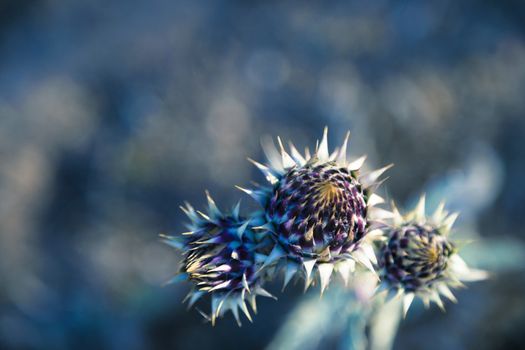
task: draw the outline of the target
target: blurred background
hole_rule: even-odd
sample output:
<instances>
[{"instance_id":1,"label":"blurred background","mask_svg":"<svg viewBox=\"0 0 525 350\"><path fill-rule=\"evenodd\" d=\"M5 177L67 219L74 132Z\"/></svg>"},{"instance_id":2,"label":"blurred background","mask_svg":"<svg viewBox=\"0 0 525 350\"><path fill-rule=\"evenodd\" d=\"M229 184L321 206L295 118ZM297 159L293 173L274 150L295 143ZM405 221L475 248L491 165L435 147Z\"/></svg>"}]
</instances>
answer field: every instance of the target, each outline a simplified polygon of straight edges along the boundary
<instances>
[{"instance_id":1,"label":"blurred background","mask_svg":"<svg viewBox=\"0 0 525 350\"><path fill-rule=\"evenodd\" d=\"M179 254L158 242L158 232L177 233L185 230L179 205L186 199L200 209L205 205L204 189L208 189L223 209L242 199L247 211L256 206L232 186L264 180L245 158L264 159L258 142L263 135L279 135L301 146L313 146L327 124L332 147L341 142L347 129L352 131L350 153L355 157L367 153L370 168L395 162L382 194L408 208L422 191L427 191L431 207L444 197L452 210L462 210L457 234L475 238L477 242L464 252L469 263L493 271L493 278L458 292L459 305L448 303L445 315L434 307L425 312L418 305L401 325L393 349L525 349L525 101L525 4L519 0L336 1L332 3L267 1L0 0L0 349L263 349L283 335L283 327L291 322L297 325L324 317L314 306L294 317L304 298L301 287L290 288L275 301L261 298L255 323L238 328L230 315L212 329L195 310L187 312L181 301L189 289L187 284L160 286L176 272ZM309 348L334 348L339 335L320 336Z\"/></svg>"}]
</instances>

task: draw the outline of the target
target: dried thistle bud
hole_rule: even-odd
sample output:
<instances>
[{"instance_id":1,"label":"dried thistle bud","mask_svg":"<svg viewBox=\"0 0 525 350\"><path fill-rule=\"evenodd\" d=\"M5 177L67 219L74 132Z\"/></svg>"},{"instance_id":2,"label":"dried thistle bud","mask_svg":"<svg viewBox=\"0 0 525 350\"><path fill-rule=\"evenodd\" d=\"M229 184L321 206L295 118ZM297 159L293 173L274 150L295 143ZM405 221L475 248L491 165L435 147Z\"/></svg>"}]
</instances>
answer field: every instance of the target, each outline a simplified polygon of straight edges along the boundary
<instances>
[{"instance_id":1,"label":"dried thistle bud","mask_svg":"<svg viewBox=\"0 0 525 350\"><path fill-rule=\"evenodd\" d=\"M198 299L207 294L211 295L212 306L211 315L202 314L214 324L216 319L230 309L240 326L239 308L251 322L251 316L246 305L246 300L250 303L253 311L256 311L256 295L271 296L262 286L266 277L265 272L261 269L266 257L264 253L272 242L267 240L264 235L253 230L255 219L239 216L239 204L227 215L220 212L212 198L208 195L209 210L207 214L194 210L192 206L188 204L182 208L191 221L189 226L190 231L175 237L164 236L164 242L179 249L183 252L183 259L179 274L175 280L183 279L191 281L194 287L187 297L190 308Z\"/></svg>"},{"instance_id":2,"label":"dried thistle bud","mask_svg":"<svg viewBox=\"0 0 525 350\"><path fill-rule=\"evenodd\" d=\"M457 253L457 249L449 237L451 228L458 214L449 214L443 210L443 204L438 208L432 217L425 217L425 197L423 196L414 210L403 217L394 206L393 211L394 215L392 225L385 230L386 240L382 245L379 258L380 275L382 279L381 290L390 290L391 294L403 295L404 313L406 314L415 296L421 297L427 307L432 300L441 308L445 308L439 294L455 302L456 300L450 289L463 286L462 281L472 281L486 278L486 272L470 269Z\"/></svg>"},{"instance_id":3,"label":"dried thistle bud","mask_svg":"<svg viewBox=\"0 0 525 350\"><path fill-rule=\"evenodd\" d=\"M285 286L298 271L302 271L307 288L313 280L315 273L319 272L322 292L328 284L334 270L339 271L346 282L357 261L373 271L372 263L376 262L373 250L367 239L378 233L371 229L373 219L380 219L392 213L373 207L383 202L382 198L372 193L378 185L378 179L388 167L362 175L360 171L366 157L360 158L353 162L347 162L346 150L349 137L348 133L341 147L330 154L328 148L327 131L325 127L323 138L313 155L307 149L304 155L300 154L294 146L290 144L291 156L285 149L279 137L280 153L275 147L273 142L264 144L269 163L265 165L252 161L263 173L271 186L258 188L253 190L242 189L258 201L264 208L263 218L267 223L260 228L269 231L277 244L267 263L278 261L285 267Z\"/></svg>"}]
</instances>

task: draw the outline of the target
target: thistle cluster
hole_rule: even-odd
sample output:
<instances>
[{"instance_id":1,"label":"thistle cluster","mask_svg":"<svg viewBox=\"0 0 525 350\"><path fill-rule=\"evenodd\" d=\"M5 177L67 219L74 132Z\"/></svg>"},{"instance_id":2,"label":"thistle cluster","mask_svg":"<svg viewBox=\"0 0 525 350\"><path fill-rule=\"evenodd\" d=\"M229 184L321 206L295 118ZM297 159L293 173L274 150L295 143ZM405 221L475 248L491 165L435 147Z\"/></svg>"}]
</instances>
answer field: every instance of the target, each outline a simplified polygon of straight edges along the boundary
<instances>
[{"instance_id":1,"label":"thistle cluster","mask_svg":"<svg viewBox=\"0 0 525 350\"><path fill-rule=\"evenodd\" d=\"M266 165L249 159L264 175L269 184L250 189L237 187L260 203L260 210L244 216L240 214L239 204L226 214L220 211L211 196L207 192L208 208L207 213L197 211L189 204L181 208L190 220L188 232L173 236L162 236L166 243L182 251L182 261L179 273L174 280L189 280L193 287L187 298L190 307L205 295L211 296L211 313L199 312L213 323L227 311L231 311L240 326L239 309L251 321L252 317L247 305L256 313L256 296L274 297L264 288L265 283L278 275L283 275L284 287L293 279L304 280L305 290L315 284L319 284L321 293L328 287L334 274L339 275L345 284L357 273L366 269L376 274L380 282L377 290L404 296L405 312L415 296L421 297L425 303L433 301L442 306L439 294L455 301L449 287L462 287L461 281L483 278L485 273L469 269L457 254L457 248L447 237L456 215L448 215L441 205L431 219L425 216L424 197L414 212L402 216L394 205L391 210L378 208L384 201L375 191L382 182L381 176L390 166L367 172L362 171L366 157L361 157L353 161L347 161L348 132L341 147L329 152L326 127L322 139L313 153L307 148L302 155L291 142L288 152L278 137L278 150L273 142L263 143L263 149L268 159Z\"/></svg>"}]
</instances>

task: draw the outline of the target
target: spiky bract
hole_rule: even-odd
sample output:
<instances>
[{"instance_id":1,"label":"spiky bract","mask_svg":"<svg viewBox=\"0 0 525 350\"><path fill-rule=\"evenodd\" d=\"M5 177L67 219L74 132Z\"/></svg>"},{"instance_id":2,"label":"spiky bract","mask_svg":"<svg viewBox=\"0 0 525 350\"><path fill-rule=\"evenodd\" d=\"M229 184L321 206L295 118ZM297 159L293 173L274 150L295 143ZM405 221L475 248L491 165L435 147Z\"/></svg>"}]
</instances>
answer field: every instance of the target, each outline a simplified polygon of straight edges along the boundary
<instances>
[{"instance_id":1,"label":"spiky bract","mask_svg":"<svg viewBox=\"0 0 525 350\"><path fill-rule=\"evenodd\" d=\"M247 219L239 215L239 205L228 214L222 214L208 194L209 209L208 214L196 211L188 204L183 209L191 221L189 226L190 231L176 237L165 237L165 242L182 250L183 258L178 279L183 278L193 282L194 288L187 297L190 307L201 297L206 294L211 294L212 304L211 315L204 315L214 323L216 318L221 316L230 309L239 324L239 308L244 312L247 318L252 320L246 305L247 300L251 303L252 309L256 311L255 299L257 295L272 296L262 288L265 276L263 271L259 271L265 259L264 252L268 251L268 244L272 243L262 234L253 230L254 224L261 224L250 218Z\"/></svg>"},{"instance_id":2,"label":"spiky bract","mask_svg":"<svg viewBox=\"0 0 525 350\"><path fill-rule=\"evenodd\" d=\"M377 180L388 167L362 175L361 170L365 157L350 163L346 161L346 150L349 137L349 132L341 148L330 154L328 150L327 129L325 129L323 138L312 157L307 149L304 155L300 154L294 146L290 144L291 156L284 148L279 137L280 155L272 142L264 144L269 163L265 165L252 161L265 175L271 186L258 188L254 190L242 189L256 199L264 208L263 216L266 223L261 229L269 231L277 243L272 258L282 260L281 265L286 266L285 284L300 270L306 278L306 286L310 285L312 271L319 271L322 291L326 286L334 269L340 271L346 281L356 261L363 263L372 270L375 257L373 250L364 237L372 230L373 215L383 215L387 212L373 206L384 201L372 192L378 185Z\"/></svg>"},{"instance_id":3,"label":"spiky bract","mask_svg":"<svg viewBox=\"0 0 525 350\"><path fill-rule=\"evenodd\" d=\"M440 294L455 302L455 298L449 288L455 288L463 286L462 281L470 281L484 278L486 274L482 271L469 269L464 261L458 256L456 246L449 238L451 228L457 216L456 214L449 214L443 210L443 205L440 205L432 217L425 217L425 197L423 196L414 210L403 217L394 206L393 211L394 215L392 225L385 230L387 240L382 244L379 257L380 274L382 281L381 289L390 290L391 294L403 295L404 310L406 314L415 295L421 297L426 306L431 301L435 302L440 308L444 308Z\"/></svg>"}]
</instances>

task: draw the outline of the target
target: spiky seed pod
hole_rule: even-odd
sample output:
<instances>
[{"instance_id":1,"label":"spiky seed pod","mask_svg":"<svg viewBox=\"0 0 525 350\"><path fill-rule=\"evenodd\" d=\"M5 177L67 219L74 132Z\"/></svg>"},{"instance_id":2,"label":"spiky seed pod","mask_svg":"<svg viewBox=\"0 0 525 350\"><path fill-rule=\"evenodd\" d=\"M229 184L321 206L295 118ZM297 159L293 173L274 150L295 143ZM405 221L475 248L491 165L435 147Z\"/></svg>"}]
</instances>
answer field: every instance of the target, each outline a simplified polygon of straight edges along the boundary
<instances>
[{"instance_id":1,"label":"spiky seed pod","mask_svg":"<svg viewBox=\"0 0 525 350\"><path fill-rule=\"evenodd\" d=\"M380 274L382 281L381 289L387 291L393 296L403 296L403 303L404 315L407 312L415 296L420 297L427 307L432 300L442 309L445 309L439 294L455 302L456 300L449 288L463 287L462 281L472 281L486 278L486 272L478 270L470 269L457 253L457 249L454 243L448 238L457 214L449 214L443 210L444 206L440 205L432 217L425 217L425 198L423 195L414 210L403 217L393 204L393 211L394 215L391 226L385 230L387 240L382 244L379 257Z\"/></svg>"},{"instance_id":2,"label":"spiky seed pod","mask_svg":"<svg viewBox=\"0 0 525 350\"><path fill-rule=\"evenodd\" d=\"M316 273L319 272L322 292L328 284L334 270L339 271L346 282L355 265L355 261L362 263L373 271L372 262L376 261L373 249L365 238L373 236L379 232L370 232L374 214L377 219L390 216L389 212L373 207L383 202L382 198L372 193L378 185L377 180L388 167L362 175L360 171L366 157L360 158L353 162L347 162L346 150L349 137L348 133L341 147L330 154L328 150L327 129L325 128L322 140L312 156L307 148L304 155L300 154L294 146L290 144L291 156L285 149L279 137L280 153L272 142L263 144L269 163L265 165L251 160L263 173L271 186L257 188L253 190L240 188L249 194L263 206L266 223L261 229L268 230L278 244L266 264L280 259L280 264L285 266L285 286L298 271L302 272L308 287Z\"/></svg>"},{"instance_id":3,"label":"spiky seed pod","mask_svg":"<svg viewBox=\"0 0 525 350\"><path fill-rule=\"evenodd\" d=\"M254 219L239 216L239 204L228 214L221 213L212 198L207 194L209 206L208 214L197 211L189 204L182 208L191 221L189 227L190 231L178 236L173 237L163 236L166 243L179 249L183 252L183 259L179 274L174 280L185 279L191 281L195 288L186 296L190 307L200 298L207 294L211 295L212 310L210 315L202 314L214 324L217 318L223 315L226 311L231 310L238 324L240 325L239 308L251 322L251 316L246 305L246 300L250 303L253 311L256 312L256 295L272 297L263 287L266 271L259 271L265 259L264 252L268 252L268 244L273 243L260 233L253 230L254 224L261 224Z\"/></svg>"}]
</instances>

